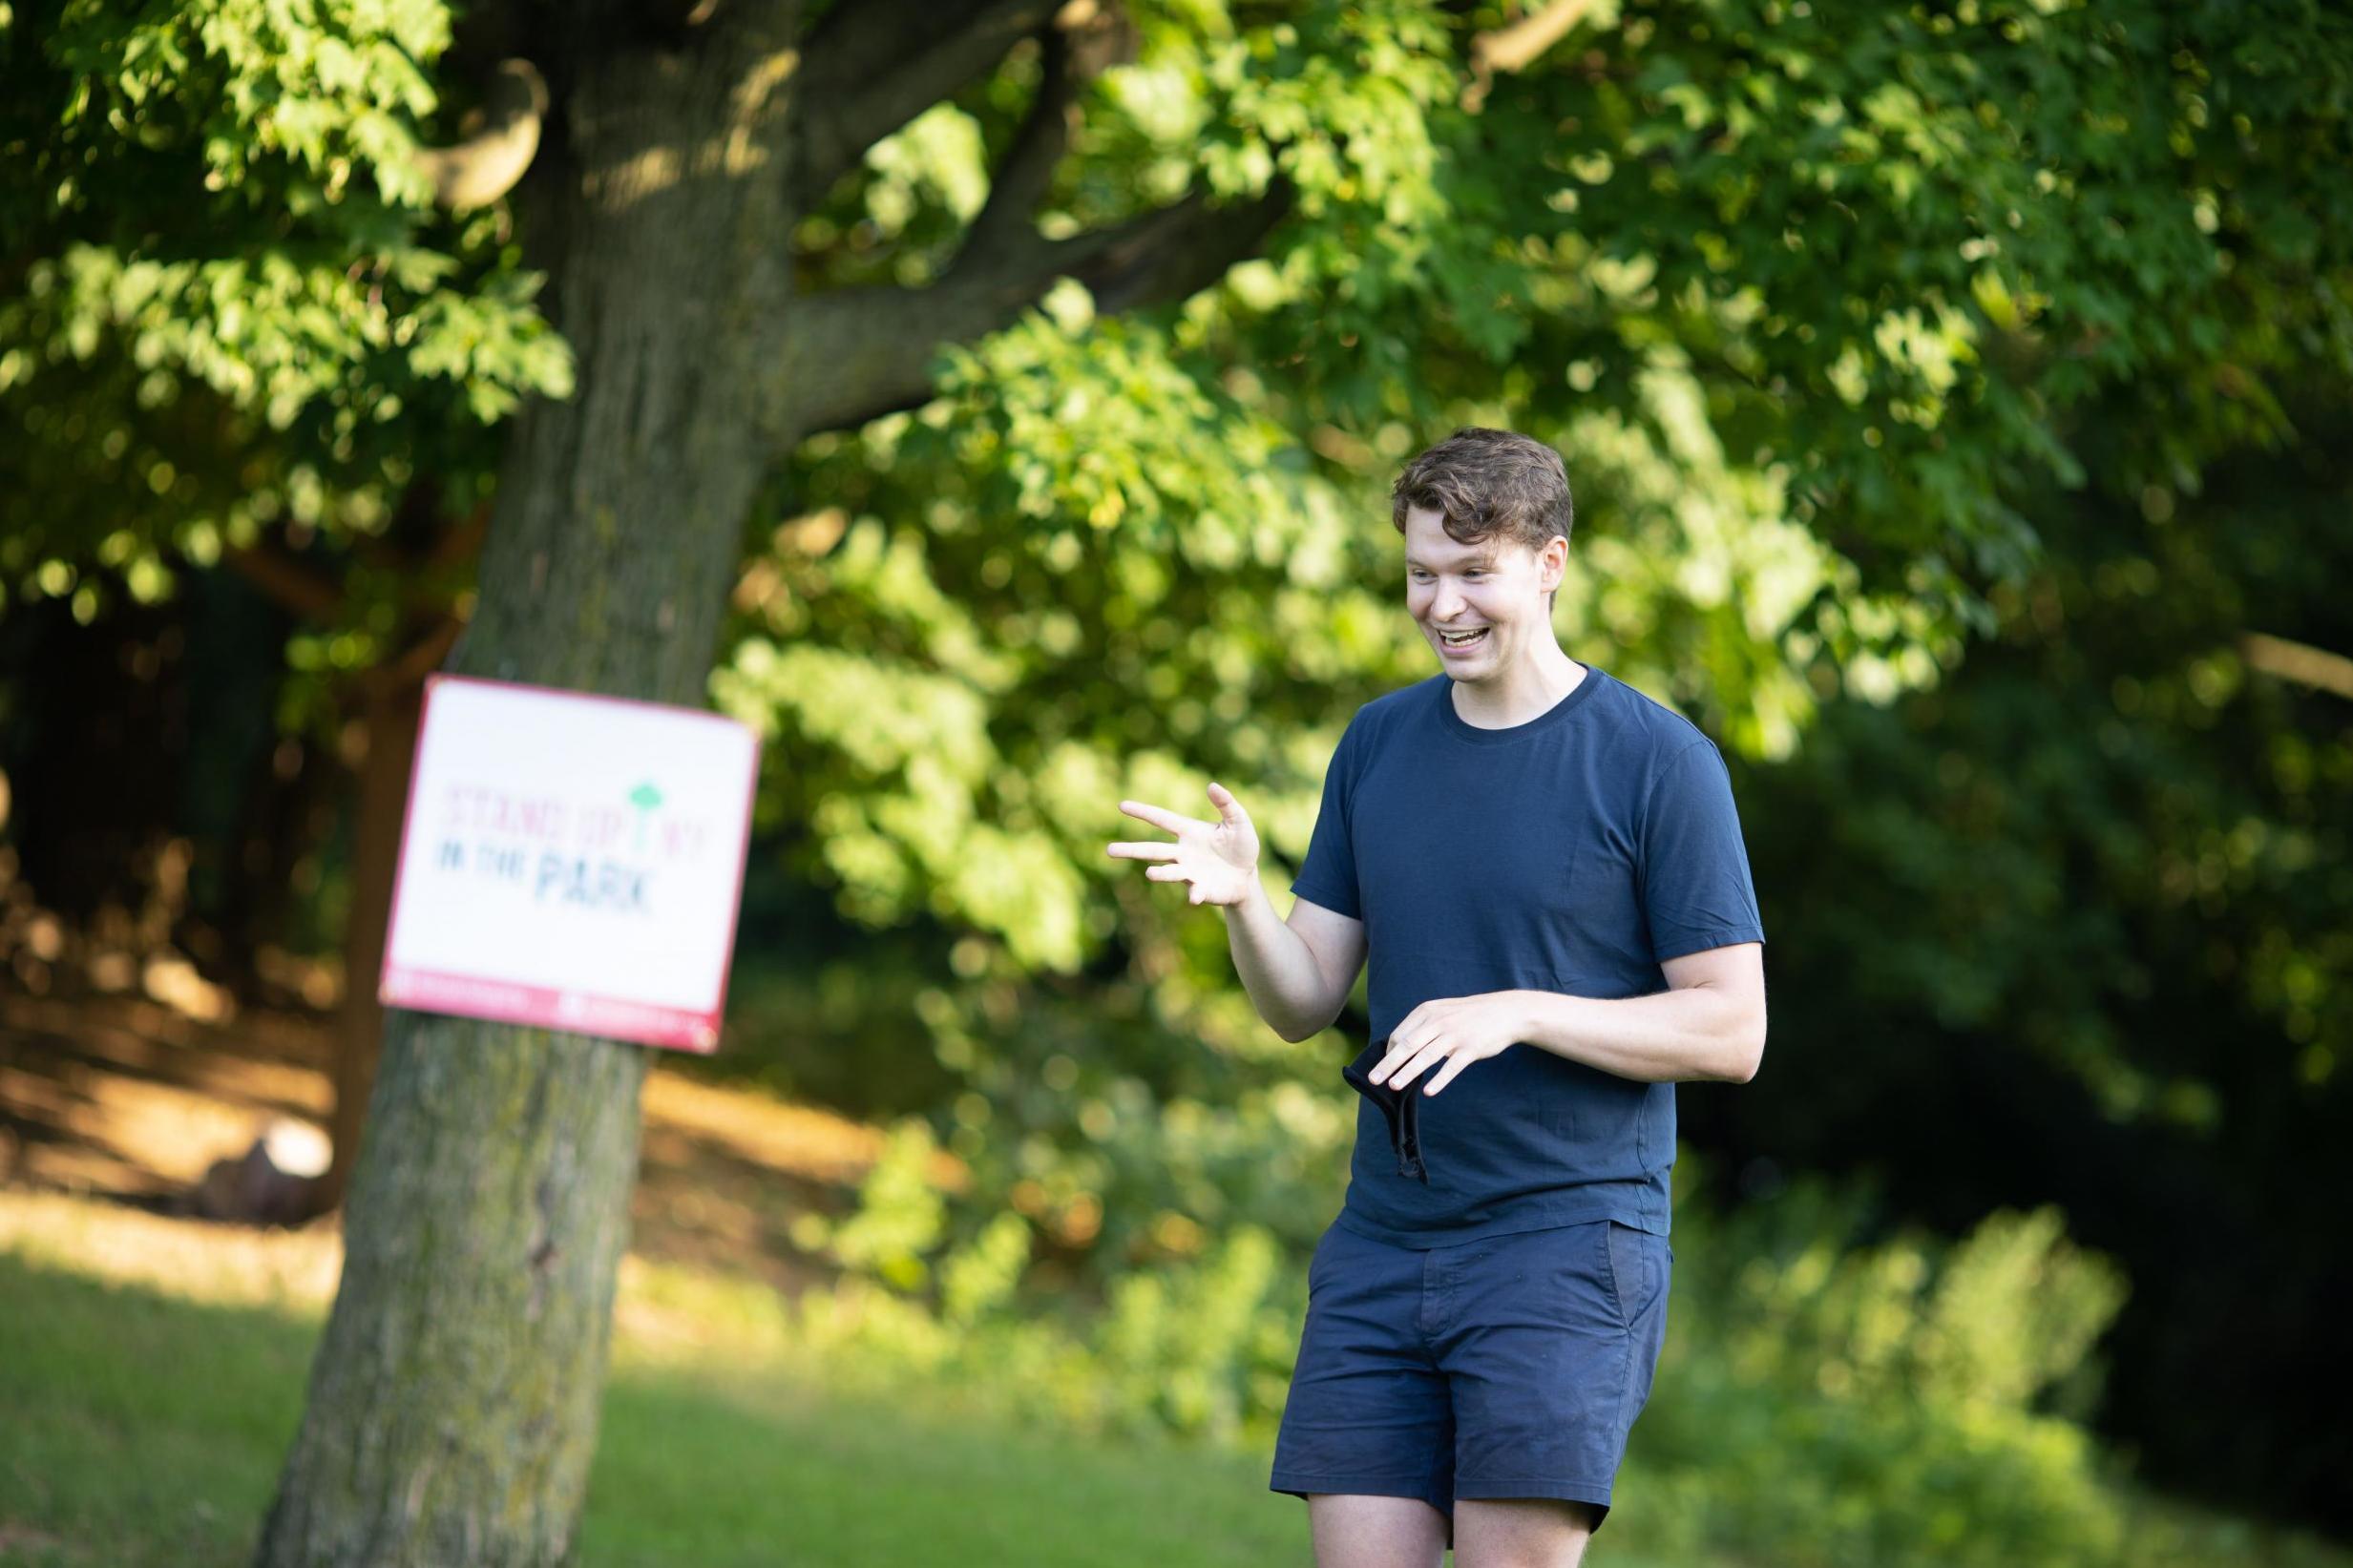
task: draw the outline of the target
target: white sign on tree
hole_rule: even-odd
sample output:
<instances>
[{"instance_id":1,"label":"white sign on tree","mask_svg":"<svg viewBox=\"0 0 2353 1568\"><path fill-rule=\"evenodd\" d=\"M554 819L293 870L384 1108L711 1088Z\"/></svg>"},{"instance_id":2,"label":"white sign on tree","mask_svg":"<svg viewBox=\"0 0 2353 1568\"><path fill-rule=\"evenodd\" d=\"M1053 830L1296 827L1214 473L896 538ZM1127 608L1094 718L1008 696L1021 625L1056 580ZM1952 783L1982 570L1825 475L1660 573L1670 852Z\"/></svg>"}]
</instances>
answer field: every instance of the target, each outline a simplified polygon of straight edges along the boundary
<instances>
[{"instance_id":1,"label":"white sign on tree","mask_svg":"<svg viewBox=\"0 0 2353 1568\"><path fill-rule=\"evenodd\" d=\"M378 995L387 1004L704 1052L716 1047L741 895L758 760L758 737L740 721L698 710L494 680L436 675L428 679Z\"/></svg>"}]
</instances>

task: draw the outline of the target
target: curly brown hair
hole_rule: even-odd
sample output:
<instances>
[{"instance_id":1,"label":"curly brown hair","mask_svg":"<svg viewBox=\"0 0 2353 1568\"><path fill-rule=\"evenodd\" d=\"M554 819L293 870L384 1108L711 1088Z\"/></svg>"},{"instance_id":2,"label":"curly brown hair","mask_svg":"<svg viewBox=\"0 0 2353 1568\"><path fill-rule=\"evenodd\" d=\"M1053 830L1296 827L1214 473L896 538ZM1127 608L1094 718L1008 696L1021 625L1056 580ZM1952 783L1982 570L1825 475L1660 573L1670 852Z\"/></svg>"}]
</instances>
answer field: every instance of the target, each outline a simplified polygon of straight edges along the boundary
<instances>
[{"instance_id":1,"label":"curly brown hair","mask_svg":"<svg viewBox=\"0 0 2353 1568\"><path fill-rule=\"evenodd\" d=\"M1477 544L1499 535L1523 545L1532 554L1540 554L1553 537L1570 538L1575 507L1563 460L1551 447L1517 432L1467 426L1421 452L1407 465L1393 485L1393 523L1401 534L1411 508L1439 512L1446 534L1462 544ZM1558 594L1556 590L1546 593L1547 614Z\"/></svg>"},{"instance_id":2,"label":"curly brown hair","mask_svg":"<svg viewBox=\"0 0 2353 1568\"><path fill-rule=\"evenodd\" d=\"M1402 534L1410 508L1439 512L1446 533L1462 544L1477 544L1501 533L1538 554L1556 535L1568 539L1573 526L1573 501L1563 460L1551 447L1516 432L1467 426L1421 452L1407 465L1393 485L1393 523Z\"/></svg>"}]
</instances>

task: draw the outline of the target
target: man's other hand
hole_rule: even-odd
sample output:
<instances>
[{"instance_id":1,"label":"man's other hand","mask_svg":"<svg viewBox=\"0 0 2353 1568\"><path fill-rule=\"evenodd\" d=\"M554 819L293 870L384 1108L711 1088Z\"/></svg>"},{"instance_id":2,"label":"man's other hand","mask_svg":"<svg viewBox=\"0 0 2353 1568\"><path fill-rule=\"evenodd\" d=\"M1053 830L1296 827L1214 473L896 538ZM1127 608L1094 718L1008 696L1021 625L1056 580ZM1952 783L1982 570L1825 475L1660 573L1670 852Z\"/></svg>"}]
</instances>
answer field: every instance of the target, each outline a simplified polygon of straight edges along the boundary
<instances>
[{"instance_id":1,"label":"man's other hand","mask_svg":"<svg viewBox=\"0 0 2353 1568\"><path fill-rule=\"evenodd\" d=\"M1147 867L1145 874L1152 881L1188 883L1188 903L1226 906L1239 905L1256 886L1260 843L1250 818L1237 800L1220 784L1211 782L1207 792L1221 815L1217 823L1196 820L1158 806L1132 801L1120 802L1121 811L1175 835L1175 842L1113 842L1107 851L1113 857L1164 863Z\"/></svg>"}]
</instances>

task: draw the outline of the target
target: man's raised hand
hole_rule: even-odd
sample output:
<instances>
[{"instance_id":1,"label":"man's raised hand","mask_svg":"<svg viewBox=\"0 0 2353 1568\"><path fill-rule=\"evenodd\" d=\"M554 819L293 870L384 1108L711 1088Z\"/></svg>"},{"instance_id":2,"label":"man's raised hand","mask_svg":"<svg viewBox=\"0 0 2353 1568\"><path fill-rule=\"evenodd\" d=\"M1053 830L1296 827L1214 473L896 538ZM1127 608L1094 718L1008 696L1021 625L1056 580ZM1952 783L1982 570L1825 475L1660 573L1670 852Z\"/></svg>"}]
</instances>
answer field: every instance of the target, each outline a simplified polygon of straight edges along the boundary
<instances>
[{"instance_id":1,"label":"man's raised hand","mask_svg":"<svg viewBox=\"0 0 2353 1568\"><path fill-rule=\"evenodd\" d=\"M1188 903L1229 906L1241 904L1256 884L1260 844L1250 820L1236 799L1220 784L1211 782L1207 792L1221 815L1218 822L1201 822L1157 806L1130 801L1120 802L1121 811L1176 835L1176 842L1113 842L1107 847L1110 856L1165 863L1147 867L1145 876L1152 881L1189 883Z\"/></svg>"}]
</instances>

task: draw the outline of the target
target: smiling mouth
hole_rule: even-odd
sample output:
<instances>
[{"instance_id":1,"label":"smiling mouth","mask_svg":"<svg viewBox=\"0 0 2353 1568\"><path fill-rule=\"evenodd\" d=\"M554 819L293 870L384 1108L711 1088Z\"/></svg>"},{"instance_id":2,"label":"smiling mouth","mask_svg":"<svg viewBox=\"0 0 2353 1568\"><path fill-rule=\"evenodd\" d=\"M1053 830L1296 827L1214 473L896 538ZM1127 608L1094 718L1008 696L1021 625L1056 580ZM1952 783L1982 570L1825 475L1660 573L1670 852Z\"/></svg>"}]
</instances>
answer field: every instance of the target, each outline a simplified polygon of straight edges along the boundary
<instances>
[{"instance_id":1,"label":"smiling mouth","mask_svg":"<svg viewBox=\"0 0 2353 1568\"><path fill-rule=\"evenodd\" d=\"M1454 649L1469 648L1482 642L1489 629L1482 627L1471 632L1457 634L1441 630L1439 634L1443 646Z\"/></svg>"}]
</instances>

